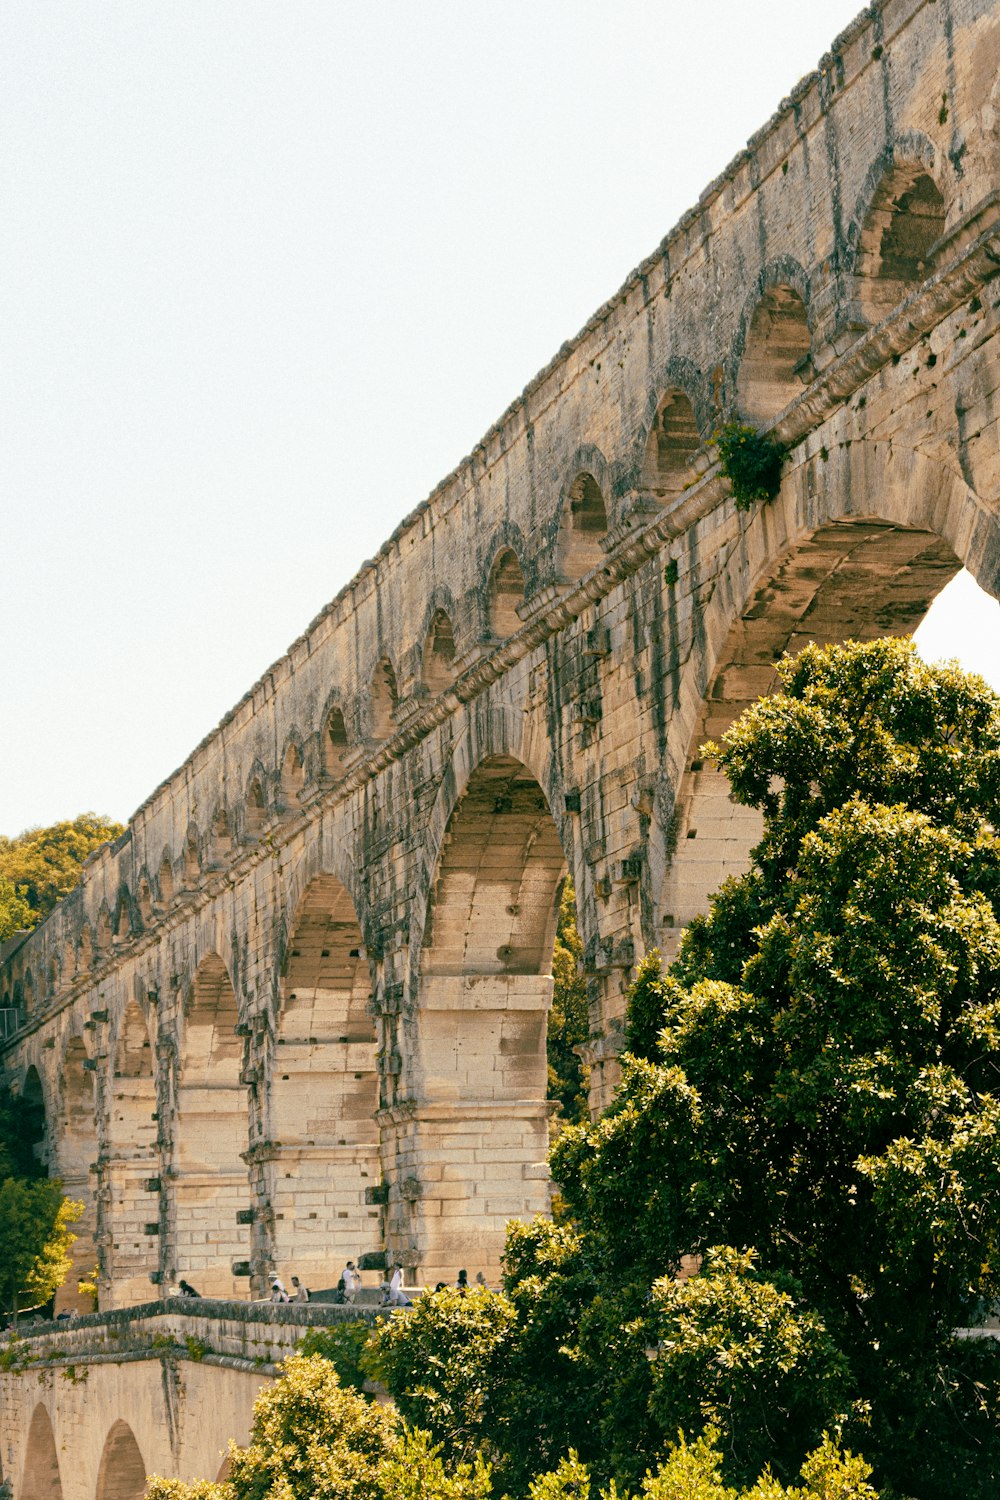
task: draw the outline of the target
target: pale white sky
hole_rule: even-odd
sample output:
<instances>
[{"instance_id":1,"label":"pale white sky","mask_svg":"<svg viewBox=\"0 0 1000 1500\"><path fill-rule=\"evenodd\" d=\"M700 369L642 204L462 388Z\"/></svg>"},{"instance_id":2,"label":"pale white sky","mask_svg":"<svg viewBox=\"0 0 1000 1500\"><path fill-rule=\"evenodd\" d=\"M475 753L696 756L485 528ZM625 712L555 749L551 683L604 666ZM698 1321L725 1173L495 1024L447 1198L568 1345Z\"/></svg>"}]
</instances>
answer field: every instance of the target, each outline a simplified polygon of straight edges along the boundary
<instances>
[{"instance_id":1,"label":"pale white sky","mask_svg":"<svg viewBox=\"0 0 1000 1500\"><path fill-rule=\"evenodd\" d=\"M507 406L510 400L654 246L853 17L858 0L704 0L380 0L44 0L8 0L0 9L0 493L3 505L0 833L92 809L124 819L210 729ZM929 655L957 655L1000 682L997 605L981 618L959 587L948 630L928 644Z\"/></svg>"}]
</instances>

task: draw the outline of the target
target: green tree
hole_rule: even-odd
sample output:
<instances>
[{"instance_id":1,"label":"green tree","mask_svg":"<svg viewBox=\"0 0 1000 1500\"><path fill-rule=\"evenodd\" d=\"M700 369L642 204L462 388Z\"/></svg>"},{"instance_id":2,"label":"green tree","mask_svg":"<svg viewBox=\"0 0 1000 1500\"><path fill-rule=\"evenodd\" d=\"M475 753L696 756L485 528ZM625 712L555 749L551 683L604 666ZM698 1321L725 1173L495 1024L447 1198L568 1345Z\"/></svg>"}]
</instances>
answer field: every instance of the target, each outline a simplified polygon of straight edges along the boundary
<instances>
[{"instance_id":1,"label":"green tree","mask_svg":"<svg viewBox=\"0 0 1000 1500\"><path fill-rule=\"evenodd\" d=\"M387 1386L404 1421L429 1431L450 1460L467 1461L486 1449L491 1457L503 1446L500 1437L503 1420L495 1404L504 1400L504 1388L510 1367L511 1337L517 1313L505 1297L478 1288L463 1295L451 1287L420 1298L411 1309L402 1310L374 1330L364 1362L366 1367Z\"/></svg>"},{"instance_id":2,"label":"green tree","mask_svg":"<svg viewBox=\"0 0 1000 1500\"><path fill-rule=\"evenodd\" d=\"M876 1493L868 1482L872 1469L863 1459L841 1452L827 1435L803 1463L800 1475L803 1485L787 1487L777 1482L766 1468L750 1489L736 1489L726 1484L723 1474L723 1456L718 1446L718 1435L712 1428L690 1444L682 1436L663 1463L642 1479L641 1494L648 1500L877 1500ZM592 1485L589 1469L572 1449L554 1470L535 1479L529 1488L529 1500L590 1500ZM603 1500L629 1500L613 1485L599 1492Z\"/></svg>"},{"instance_id":3,"label":"green tree","mask_svg":"<svg viewBox=\"0 0 1000 1500\"><path fill-rule=\"evenodd\" d=\"M18 887L9 879L0 874L0 944L6 942L16 931L29 929L33 924L34 915L22 887Z\"/></svg>"},{"instance_id":4,"label":"green tree","mask_svg":"<svg viewBox=\"0 0 1000 1500\"><path fill-rule=\"evenodd\" d=\"M764 832L746 875L723 886L707 917L691 925L670 972L652 955L640 968L629 1006L622 1082L612 1106L597 1123L567 1126L550 1157L568 1217L558 1225L511 1226L503 1291L515 1318L506 1320L501 1358L440 1344L422 1364L426 1422L458 1378L486 1393L481 1426L509 1494L526 1494L534 1470L575 1450L597 1483L635 1486L685 1429L690 1446L715 1427L722 1485L757 1485L764 1457L774 1466L770 1486L791 1486L824 1427L867 1453L879 1484L921 1500L994 1496L1000 1484L1000 1350L995 1342L954 1337L1000 1292L1000 699L954 667L926 668L906 641L808 651L779 667L784 692L749 709L716 751L739 799L764 813ZM682 1285L676 1278L702 1256L702 1273Z\"/></svg>"},{"instance_id":5,"label":"green tree","mask_svg":"<svg viewBox=\"0 0 1000 1500\"><path fill-rule=\"evenodd\" d=\"M292 1356L280 1367L279 1378L259 1395L255 1403L250 1441L246 1449L229 1444L230 1477L226 1481L189 1483L152 1475L146 1493L147 1500L489 1500L491 1489L490 1469L479 1454L470 1462L446 1465L440 1449L426 1433L405 1427L396 1413L341 1385L331 1363L318 1354Z\"/></svg>"},{"instance_id":6,"label":"green tree","mask_svg":"<svg viewBox=\"0 0 1000 1500\"><path fill-rule=\"evenodd\" d=\"M671 973L644 969L626 1034L635 1050L613 1106L597 1125L564 1131L553 1152L553 1172L581 1233L581 1252L599 1277L646 1287L712 1243L755 1249L755 1272L777 1286L789 1276L843 1358L854 1400L849 1427L875 1463L878 1480L916 1497L992 1496L1000 1483L1000 1352L992 1341L962 1342L952 1333L1000 1293L1000 850L1000 700L978 679L921 663L908 642L886 641L844 648L811 649L780 667L784 692L749 709L715 750L738 799L764 812L764 833L747 876L726 883L707 917L691 925ZM818 1420L835 1420L840 1402L830 1391L831 1411L814 1408L807 1424L788 1407L773 1410L769 1433L785 1475ZM730 1346L744 1297L734 1287L714 1322L717 1358ZM749 1474L755 1455L728 1419L724 1445L729 1474ZM766 1393L774 1373L760 1372L758 1392Z\"/></svg>"},{"instance_id":7,"label":"green tree","mask_svg":"<svg viewBox=\"0 0 1000 1500\"><path fill-rule=\"evenodd\" d=\"M0 835L0 942L18 928L31 928L43 920L60 900L78 884L83 863L96 849L124 831L122 825L92 813L83 813L72 820L57 823L48 827L29 829L12 838Z\"/></svg>"},{"instance_id":8,"label":"green tree","mask_svg":"<svg viewBox=\"0 0 1000 1500\"><path fill-rule=\"evenodd\" d=\"M572 880L568 878L563 885L552 963L554 986L547 1031L548 1097L559 1103L561 1120L582 1123L588 1116L589 1070L575 1053L575 1047L586 1043L589 1037L589 1011L586 981L582 971L583 945L577 930L575 896Z\"/></svg>"},{"instance_id":9,"label":"green tree","mask_svg":"<svg viewBox=\"0 0 1000 1500\"><path fill-rule=\"evenodd\" d=\"M0 1307L15 1316L21 1304L36 1306L47 1302L62 1284L70 1268L69 1248L76 1239L69 1228L83 1213L83 1205L64 1198L60 1181L44 1179L33 1181L8 1176L0 1185Z\"/></svg>"}]
</instances>

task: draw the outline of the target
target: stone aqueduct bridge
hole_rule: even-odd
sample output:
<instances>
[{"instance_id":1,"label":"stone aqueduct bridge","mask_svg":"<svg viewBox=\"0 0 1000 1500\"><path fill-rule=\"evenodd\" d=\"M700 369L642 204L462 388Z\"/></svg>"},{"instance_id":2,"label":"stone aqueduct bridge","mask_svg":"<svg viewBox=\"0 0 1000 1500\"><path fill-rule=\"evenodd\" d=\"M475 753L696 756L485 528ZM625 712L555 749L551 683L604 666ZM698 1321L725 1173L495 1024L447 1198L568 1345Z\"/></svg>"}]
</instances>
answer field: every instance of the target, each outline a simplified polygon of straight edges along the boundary
<instances>
[{"instance_id":1,"label":"stone aqueduct bridge","mask_svg":"<svg viewBox=\"0 0 1000 1500\"><path fill-rule=\"evenodd\" d=\"M136 814L124 836L90 860L82 886L3 963L0 999L20 1019L2 1054L8 1079L45 1102L49 1166L87 1206L80 1265L99 1263L102 1307L133 1305L182 1275L213 1296L247 1295L273 1265L324 1285L342 1257L385 1247L424 1281L467 1267L495 1271L505 1220L547 1205L545 1027L558 890L568 869L574 879L591 996L593 1105L601 1105L614 1081L625 990L634 961L654 944L666 949L726 872L742 865L755 830L696 750L773 681L774 659L807 643L909 630L962 563L995 596L1000 588L1000 5L997 0L885 0L866 11L655 252L522 394L480 444ZM740 514L715 463L710 434L729 413L771 430L790 450L778 499Z\"/></svg>"}]
</instances>

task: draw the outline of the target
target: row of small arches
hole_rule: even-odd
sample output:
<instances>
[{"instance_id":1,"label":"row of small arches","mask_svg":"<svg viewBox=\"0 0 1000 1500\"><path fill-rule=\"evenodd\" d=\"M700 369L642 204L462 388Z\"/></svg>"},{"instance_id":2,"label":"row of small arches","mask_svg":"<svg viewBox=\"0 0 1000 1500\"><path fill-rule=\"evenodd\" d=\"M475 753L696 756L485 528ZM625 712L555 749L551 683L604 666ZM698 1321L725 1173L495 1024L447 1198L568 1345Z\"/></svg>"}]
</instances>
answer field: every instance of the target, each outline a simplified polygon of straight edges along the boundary
<instances>
[{"instance_id":1,"label":"row of small arches","mask_svg":"<svg viewBox=\"0 0 1000 1500\"><path fill-rule=\"evenodd\" d=\"M533 566L520 535L495 546L476 618L462 630L452 599L432 606L419 652L414 697L435 697L451 688L464 655L474 646L490 648L516 634L533 584L569 587L601 564L612 517L608 491L620 489L662 505L694 480L697 458L709 436L713 411L701 374L684 360L673 363L679 381L652 400L628 483L611 478L607 462L596 448L579 454L590 466L574 466L563 490L547 568ZM270 772L258 762L252 770L242 806L217 809L206 832L190 827L178 860L165 851L154 877L145 871L134 894L123 886L113 909L103 906L92 929L85 927L76 946L66 943L61 959L50 958L44 987L50 992L91 967L96 957L138 933L184 889L193 889L210 869L227 863L236 847L259 840L273 821L298 810L303 797L341 779L357 756L396 733L401 699L397 670L388 655L380 657L350 713L342 700L327 707L318 734L288 739L280 767ZM858 223L853 245L854 315L857 330L878 321L931 273L946 221L946 201L929 165L930 142L914 159L890 159L873 172L866 213ZM736 341L735 406L740 415L759 425L774 419L815 376L808 282L800 266L777 261L761 278ZM30 970L3 996L3 1005L33 1007L37 984Z\"/></svg>"}]
</instances>

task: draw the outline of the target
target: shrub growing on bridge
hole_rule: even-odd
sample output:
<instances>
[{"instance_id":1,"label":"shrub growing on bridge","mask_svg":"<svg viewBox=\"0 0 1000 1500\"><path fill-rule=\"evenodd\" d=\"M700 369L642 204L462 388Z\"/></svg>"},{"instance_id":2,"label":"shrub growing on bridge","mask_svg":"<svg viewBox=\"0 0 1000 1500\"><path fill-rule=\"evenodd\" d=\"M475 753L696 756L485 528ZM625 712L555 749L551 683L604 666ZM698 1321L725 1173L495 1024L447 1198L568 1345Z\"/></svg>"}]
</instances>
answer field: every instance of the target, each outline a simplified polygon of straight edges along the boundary
<instances>
[{"instance_id":1,"label":"shrub growing on bridge","mask_svg":"<svg viewBox=\"0 0 1000 1500\"><path fill-rule=\"evenodd\" d=\"M722 473L730 482L733 499L737 509L748 510L756 503L772 500L779 491L785 450L766 435L749 426L733 422L723 426L715 435Z\"/></svg>"}]
</instances>

